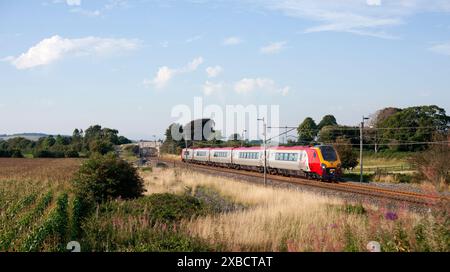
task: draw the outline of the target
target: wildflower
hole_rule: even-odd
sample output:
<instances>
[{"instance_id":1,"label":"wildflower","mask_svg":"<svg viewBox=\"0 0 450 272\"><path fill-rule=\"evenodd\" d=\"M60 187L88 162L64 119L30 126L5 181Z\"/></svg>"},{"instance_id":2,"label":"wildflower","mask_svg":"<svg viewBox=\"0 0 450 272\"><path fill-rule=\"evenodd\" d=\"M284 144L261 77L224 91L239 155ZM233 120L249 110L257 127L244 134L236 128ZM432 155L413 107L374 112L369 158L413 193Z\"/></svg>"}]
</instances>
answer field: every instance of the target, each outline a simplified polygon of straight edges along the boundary
<instances>
[{"instance_id":1,"label":"wildflower","mask_svg":"<svg viewBox=\"0 0 450 272\"><path fill-rule=\"evenodd\" d=\"M333 229L335 229L339 226L335 223L334 223L329 226Z\"/></svg>"},{"instance_id":2,"label":"wildflower","mask_svg":"<svg viewBox=\"0 0 450 272\"><path fill-rule=\"evenodd\" d=\"M385 215L385 219L388 220L394 221L398 219L398 215L394 212L387 212Z\"/></svg>"}]
</instances>

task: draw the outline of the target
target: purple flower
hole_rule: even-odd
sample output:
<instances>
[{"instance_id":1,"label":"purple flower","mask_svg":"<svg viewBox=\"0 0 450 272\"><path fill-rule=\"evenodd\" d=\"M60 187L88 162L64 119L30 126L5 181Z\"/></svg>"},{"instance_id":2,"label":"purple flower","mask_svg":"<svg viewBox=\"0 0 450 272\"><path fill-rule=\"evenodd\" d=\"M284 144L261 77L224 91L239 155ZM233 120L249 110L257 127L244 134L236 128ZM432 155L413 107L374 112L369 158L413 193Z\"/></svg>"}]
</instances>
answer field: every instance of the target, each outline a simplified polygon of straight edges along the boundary
<instances>
[{"instance_id":1,"label":"purple flower","mask_svg":"<svg viewBox=\"0 0 450 272\"><path fill-rule=\"evenodd\" d=\"M335 223L334 223L329 226L333 229L334 229L338 227L339 226Z\"/></svg>"},{"instance_id":2,"label":"purple flower","mask_svg":"<svg viewBox=\"0 0 450 272\"><path fill-rule=\"evenodd\" d=\"M385 215L385 219L388 220L394 221L398 219L398 215L394 212L387 212Z\"/></svg>"}]
</instances>

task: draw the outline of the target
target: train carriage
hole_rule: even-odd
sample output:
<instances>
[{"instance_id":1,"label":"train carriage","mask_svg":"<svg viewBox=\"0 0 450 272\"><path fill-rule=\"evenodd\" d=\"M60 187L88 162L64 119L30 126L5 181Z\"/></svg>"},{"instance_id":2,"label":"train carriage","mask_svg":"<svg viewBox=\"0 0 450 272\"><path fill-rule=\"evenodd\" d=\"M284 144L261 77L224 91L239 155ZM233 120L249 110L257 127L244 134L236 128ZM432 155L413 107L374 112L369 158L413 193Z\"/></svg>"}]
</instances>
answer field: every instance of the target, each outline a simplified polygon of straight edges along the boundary
<instances>
[{"instance_id":1,"label":"train carriage","mask_svg":"<svg viewBox=\"0 0 450 272\"><path fill-rule=\"evenodd\" d=\"M189 161L193 159L194 151L193 149L188 149L184 148L182 151L181 156L182 161L184 162Z\"/></svg>"},{"instance_id":2,"label":"train carriage","mask_svg":"<svg viewBox=\"0 0 450 272\"><path fill-rule=\"evenodd\" d=\"M309 161L307 151L307 147L300 147L280 147L270 148L268 152L267 163L268 168L269 172L283 174L304 175L312 170L309 167Z\"/></svg>"},{"instance_id":3,"label":"train carriage","mask_svg":"<svg viewBox=\"0 0 450 272\"><path fill-rule=\"evenodd\" d=\"M232 155L233 164L235 168L240 168L256 170L262 171L264 164L264 149L260 147L242 147L240 148L236 148L232 150L233 157Z\"/></svg>"},{"instance_id":4,"label":"train carriage","mask_svg":"<svg viewBox=\"0 0 450 272\"><path fill-rule=\"evenodd\" d=\"M200 148L196 149L193 149L193 160L200 163L205 164L209 164L210 160L210 148Z\"/></svg>"},{"instance_id":5,"label":"train carriage","mask_svg":"<svg viewBox=\"0 0 450 272\"><path fill-rule=\"evenodd\" d=\"M232 152L233 148L214 148L210 150L210 161L213 165L222 166L230 166L232 163Z\"/></svg>"}]
</instances>

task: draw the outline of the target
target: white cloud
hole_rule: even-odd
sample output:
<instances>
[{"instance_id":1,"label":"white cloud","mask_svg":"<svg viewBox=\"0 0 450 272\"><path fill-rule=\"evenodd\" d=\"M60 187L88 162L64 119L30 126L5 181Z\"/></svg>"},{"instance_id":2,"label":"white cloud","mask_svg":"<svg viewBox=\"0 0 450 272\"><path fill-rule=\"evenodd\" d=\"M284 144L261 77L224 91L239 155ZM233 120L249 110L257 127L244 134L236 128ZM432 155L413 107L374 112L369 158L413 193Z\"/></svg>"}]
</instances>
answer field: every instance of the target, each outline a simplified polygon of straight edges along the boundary
<instances>
[{"instance_id":1,"label":"white cloud","mask_svg":"<svg viewBox=\"0 0 450 272\"><path fill-rule=\"evenodd\" d=\"M405 23L405 18L425 8L432 9L426 6L425 0L409 0L393 1L382 3L381 0L365 0L367 1L355 0L339 1L339 4L332 0L317 0L313 1L299 0L265 0L263 6L264 8L283 12L286 16L296 17L316 22L317 24L306 28L303 32L308 33L328 31L342 32L388 39L399 38L394 35L385 32L387 28ZM436 5L433 9L442 10L446 8L443 4ZM436 3L441 0L435 0L432 2Z\"/></svg>"},{"instance_id":2,"label":"white cloud","mask_svg":"<svg viewBox=\"0 0 450 272\"><path fill-rule=\"evenodd\" d=\"M223 68L222 67L217 65L217 66L212 67L208 67L206 68L206 72L209 78L213 78L218 76L223 70Z\"/></svg>"},{"instance_id":3,"label":"white cloud","mask_svg":"<svg viewBox=\"0 0 450 272\"><path fill-rule=\"evenodd\" d=\"M273 54L278 53L284 49L287 42L285 41L281 41L279 42L275 42L261 48L260 51L263 54Z\"/></svg>"},{"instance_id":4,"label":"white cloud","mask_svg":"<svg viewBox=\"0 0 450 272\"><path fill-rule=\"evenodd\" d=\"M242 42L241 38L237 37L229 37L224 39L223 44L228 46L231 45L237 45L241 43L242 43Z\"/></svg>"},{"instance_id":5,"label":"white cloud","mask_svg":"<svg viewBox=\"0 0 450 272\"><path fill-rule=\"evenodd\" d=\"M380 6L381 4L381 0L368 0L366 1L367 5L372 6Z\"/></svg>"},{"instance_id":6,"label":"white cloud","mask_svg":"<svg viewBox=\"0 0 450 272\"><path fill-rule=\"evenodd\" d=\"M170 68L166 66L159 67L158 71L156 75L152 80L146 79L143 80L143 85L147 87L153 85L157 89L161 89L165 88L171 79L175 76L179 74L187 73L195 71L204 61L202 57L197 57L188 63L188 64L181 68L175 69Z\"/></svg>"},{"instance_id":7,"label":"white cloud","mask_svg":"<svg viewBox=\"0 0 450 272\"><path fill-rule=\"evenodd\" d=\"M156 88L160 89L165 87L167 84L172 78L176 72L176 71L166 66L164 66L159 68L157 73L155 77L151 83L153 83L154 84ZM149 83L151 82L146 82Z\"/></svg>"},{"instance_id":8,"label":"white cloud","mask_svg":"<svg viewBox=\"0 0 450 272\"><path fill-rule=\"evenodd\" d=\"M67 5L72 6L80 6L81 4L81 0L66 0Z\"/></svg>"},{"instance_id":9,"label":"white cloud","mask_svg":"<svg viewBox=\"0 0 450 272\"><path fill-rule=\"evenodd\" d=\"M190 62L188 64L184 70L182 70L188 72L195 71L198 67L198 66L202 64L204 60L203 59L202 57L198 57L196 58Z\"/></svg>"},{"instance_id":10,"label":"white cloud","mask_svg":"<svg viewBox=\"0 0 450 272\"><path fill-rule=\"evenodd\" d=\"M436 44L428 49L436 53L445 55L450 56L450 42L446 42L448 43L442 43Z\"/></svg>"},{"instance_id":11,"label":"white cloud","mask_svg":"<svg viewBox=\"0 0 450 272\"><path fill-rule=\"evenodd\" d=\"M266 78L244 78L234 84L234 89L236 93L241 94L247 94L252 92L256 90L262 90L267 91L273 93L282 94L280 95L285 96L289 93L290 87L288 86L282 88L278 88L274 80Z\"/></svg>"},{"instance_id":12,"label":"white cloud","mask_svg":"<svg viewBox=\"0 0 450 272\"><path fill-rule=\"evenodd\" d=\"M139 47L139 41L126 39L118 39L94 37L88 37L76 39L68 39L57 35L44 39L35 45L28 49L29 50L17 57L9 57L9 62L18 69L26 69L49 64L70 55L73 56L83 56L88 55L92 56L107 55L117 52L127 50L133 50Z\"/></svg>"},{"instance_id":13,"label":"white cloud","mask_svg":"<svg viewBox=\"0 0 450 272\"><path fill-rule=\"evenodd\" d=\"M215 83L208 81L206 81L203 85L203 91L204 95L208 96L219 92L223 90L224 84L222 83Z\"/></svg>"}]
</instances>

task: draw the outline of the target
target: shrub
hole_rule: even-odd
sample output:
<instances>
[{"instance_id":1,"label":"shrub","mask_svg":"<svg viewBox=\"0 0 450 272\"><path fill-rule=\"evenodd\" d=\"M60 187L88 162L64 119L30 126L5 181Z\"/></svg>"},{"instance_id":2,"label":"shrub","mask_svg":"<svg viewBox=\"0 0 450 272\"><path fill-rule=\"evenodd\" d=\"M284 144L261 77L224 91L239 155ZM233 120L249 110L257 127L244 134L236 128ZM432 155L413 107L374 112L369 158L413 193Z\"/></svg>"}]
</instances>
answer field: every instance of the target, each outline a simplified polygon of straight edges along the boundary
<instances>
[{"instance_id":1,"label":"shrub","mask_svg":"<svg viewBox=\"0 0 450 272\"><path fill-rule=\"evenodd\" d=\"M117 198L128 199L136 198L142 195L145 191L143 181L136 170L132 165L112 154L104 155L99 155L94 155L82 165L72 181L77 196L87 199L91 199L98 203L103 202L109 199L113 199Z\"/></svg>"},{"instance_id":2,"label":"shrub","mask_svg":"<svg viewBox=\"0 0 450 272\"><path fill-rule=\"evenodd\" d=\"M34 152L33 155L34 158L64 158L64 152L56 151L42 150L38 150Z\"/></svg>"},{"instance_id":3,"label":"shrub","mask_svg":"<svg viewBox=\"0 0 450 272\"><path fill-rule=\"evenodd\" d=\"M419 174L425 179L433 183L437 190L441 190L450 184L450 146L447 144L436 144L426 151L419 153L415 154L410 160L411 164L415 166L418 170ZM447 140L447 137L441 136L435 136L435 141L443 141Z\"/></svg>"},{"instance_id":4,"label":"shrub","mask_svg":"<svg viewBox=\"0 0 450 272\"><path fill-rule=\"evenodd\" d=\"M12 150L11 153L11 157L14 158L22 158L24 157L21 151L19 150Z\"/></svg>"},{"instance_id":5,"label":"shrub","mask_svg":"<svg viewBox=\"0 0 450 272\"><path fill-rule=\"evenodd\" d=\"M65 152L65 157L68 158L77 158L79 157L79 153L78 152L73 150L70 150Z\"/></svg>"},{"instance_id":6,"label":"shrub","mask_svg":"<svg viewBox=\"0 0 450 272\"><path fill-rule=\"evenodd\" d=\"M206 208L203 202L194 197L188 195L184 195L180 196L167 193L162 194L154 194L148 197L147 200L151 205L149 210L151 218L153 222L173 222L178 221L184 218L189 218L193 216L199 215L204 213Z\"/></svg>"}]
</instances>

